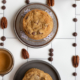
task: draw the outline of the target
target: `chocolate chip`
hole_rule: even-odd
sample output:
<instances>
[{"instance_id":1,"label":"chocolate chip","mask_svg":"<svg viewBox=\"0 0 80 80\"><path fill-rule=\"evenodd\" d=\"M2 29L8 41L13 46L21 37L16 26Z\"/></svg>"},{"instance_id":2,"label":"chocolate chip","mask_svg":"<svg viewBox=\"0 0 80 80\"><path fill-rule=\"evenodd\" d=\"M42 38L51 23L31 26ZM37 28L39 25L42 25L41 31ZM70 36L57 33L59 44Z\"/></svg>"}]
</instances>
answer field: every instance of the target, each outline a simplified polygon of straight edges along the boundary
<instances>
[{"instance_id":1,"label":"chocolate chip","mask_svg":"<svg viewBox=\"0 0 80 80\"><path fill-rule=\"evenodd\" d=\"M53 58L51 57L48 58L49 61L53 61Z\"/></svg>"},{"instance_id":2,"label":"chocolate chip","mask_svg":"<svg viewBox=\"0 0 80 80\"><path fill-rule=\"evenodd\" d=\"M74 31L73 36L77 36L77 33L75 32Z\"/></svg>"},{"instance_id":3,"label":"chocolate chip","mask_svg":"<svg viewBox=\"0 0 80 80\"><path fill-rule=\"evenodd\" d=\"M0 46L4 46L4 43L0 43Z\"/></svg>"},{"instance_id":4,"label":"chocolate chip","mask_svg":"<svg viewBox=\"0 0 80 80\"><path fill-rule=\"evenodd\" d=\"M28 5L30 1L28 0L25 1Z\"/></svg>"},{"instance_id":5,"label":"chocolate chip","mask_svg":"<svg viewBox=\"0 0 80 80\"><path fill-rule=\"evenodd\" d=\"M6 2L6 0L3 0L2 3L5 4Z\"/></svg>"},{"instance_id":6,"label":"chocolate chip","mask_svg":"<svg viewBox=\"0 0 80 80\"><path fill-rule=\"evenodd\" d=\"M35 35L35 32L32 32L32 35Z\"/></svg>"},{"instance_id":7,"label":"chocolate chip","mask_svg":"<svg viewBox=\"0 0 80 80\"><path fill-rule=\"evenodd\" d=\"M25 18L28 19L28 16Z\"/></svg>"},{"instance_id":8,"label":"chocolate chip","mask_svg":"<svg viewBox=\"0 0 80 80\"><path fill-rule=\"evenodd\" d=\"M49 51L52 53L53 51L52 47Z\"/></svg>"},{"instance_id":9,"label":"chocolate chip","mask_svg":"<svg viewBox=\"0 0 80 80\"><path fill-rule=\"evenodd\" d=\"M75 72L74 71L73 76L77 76L77 73Z\"/></svg>"},{"instance_id":10,"label":"chocolate chip","mask_svg":"<svg viewBox=\"0 0 80 80\"><path fill-rule=\"evenodd\" d=\"M2 41L5 41L6 39L5 35L4 37L3 35L1 38Z\"/></svg>"},{"instance_id":11,"label":"chocolate chip","mask_svg":"<svg viewBox=\"0 0 80 80\"><path fill-rule=\"evenodd\" d=\"M75 47L78 45L75 43L71 44Z\"/></svg>"},{"instance_id":12,"label":"chocolate chip","mask_svg":"<svg viewBox=\"0 0 80 80\"><path fill-rule=\"evenodd\" d=\"M73 21L76 22L77 22L77 18L74 18Z\"/></svg>"},{"instance_id":13,"label":"chocolate chip","mask_svg":"<svg viewBox=\"0 0 80 80\"><path fill-rule=\"evenodd\" d=\"M78 5L74 4L71 6L75 7Z\"/></svg>"},{"instance_id":14,"label":"chocolate chip","mask_svg":"<svg viewBox=\"0 0 80 80\"><path fill-rule=\"evenodd\" d=\"M49 53L50 56L53 56L53 53Z\"/></svg>"},{"instance_id":15,"label":"chocolate chip","mask_svg":"<svg viewBox=\"0 0 80 80\"><path fill-rule=\"evenodd\" d=\"M4 6L2 6L3 11L5 9L7 8Z\"/></svg>"},{"instance_id":16,"label":"chocolate chip","mask_svg":"<svg viewBox=\"0 0 80 80\"><path fill-rule=\"evenodd\" d=\"M39 34L43 34L44 33L38 32Z\"/></svg>"},{"instance_id":17,"label":"chocolate chip","mask_svg":"<svg viewBox=\"0 0 80 80\"><path fill-rule=\"evenodd\" d=\"M30 32L27 33L30 34Z\"/></svg>"}]
</instances>

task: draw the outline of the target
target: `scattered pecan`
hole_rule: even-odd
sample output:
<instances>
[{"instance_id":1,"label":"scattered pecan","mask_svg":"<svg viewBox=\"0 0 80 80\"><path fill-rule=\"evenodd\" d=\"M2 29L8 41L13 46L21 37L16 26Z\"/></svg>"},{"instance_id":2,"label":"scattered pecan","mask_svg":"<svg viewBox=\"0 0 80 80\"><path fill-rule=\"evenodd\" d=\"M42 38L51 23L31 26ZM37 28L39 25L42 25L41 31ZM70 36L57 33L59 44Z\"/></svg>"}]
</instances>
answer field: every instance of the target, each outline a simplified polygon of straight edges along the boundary
<instances>
[{"instance_id":1,"label":"scattered pecan","mask_svg":"<svg viewBox=\"0 0 80 80\"><path fill-rule=\"evenodd\" d=\"M49 5L47 6L54 6L54 0L48 0L47 4Z\"/></svg>"},{"instance_id":2,"label":"scattered pecan","mask_svg":"<svg viewBox=\"0 0 80 80\"><path fill-rule=\"evenodd\" d=\"M7 28L7 21L6 17L2 17L1 22L1 27L2 29Z\"/></svg>"},{"instance_id":3,"label":"scattered pecan","mask_svg":"<svg viewBox=\"0 0 80 80\"><path fill-rule=\"evenodd\" d=\"M48 4L47 2L48 6L51 6L51 0L48 0Z\"/></svg>"},{"instance_id":4,"label":"scattered pecan","mask_svg":"<svg viewBox=\"0 0 80 80\"><path fill-rule=\"evenodd\" d=\"M72 63L75 68L79 66L79 56L77 55L78 56L73 56L72 59Z\"/></svg>"},{"instance_id":5,"label":"scattered pecan","mask_svg":"<svg viewBox=\"0 0 80 80\"><path fill-rule=\"evenodd\" d=\"M54 0L51 0L52 2L51 6L54 6Z\"/></svg>"},{"instance_id":6,"label":"scattered pecan","mask_svg":"<svg viewBox=\"0 0 80 80\"><path fill-rule=\"evenodd\" d=\"M24 59L28 59L29 58L29 54L27 50L23 49L22 50L22 56Z\"/></svg>"}]
</instances>

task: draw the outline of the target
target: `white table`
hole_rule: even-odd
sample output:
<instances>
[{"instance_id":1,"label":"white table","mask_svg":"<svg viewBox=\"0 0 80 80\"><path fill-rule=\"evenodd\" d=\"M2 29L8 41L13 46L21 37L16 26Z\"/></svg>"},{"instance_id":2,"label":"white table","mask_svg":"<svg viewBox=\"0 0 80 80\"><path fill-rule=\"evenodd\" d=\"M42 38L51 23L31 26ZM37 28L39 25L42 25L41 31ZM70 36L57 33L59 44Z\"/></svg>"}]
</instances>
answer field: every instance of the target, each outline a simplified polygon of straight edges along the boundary
<instances>
[{"instance_id":1,"label":"white table","mask_svg":"<svg viewBox=\"0 0 80 80\"><path fill-rule=\"evenodd\" d=\"M13 70L8 74L4 76L4 80L13 80L14 75L17 70L20 66L26 62L28 61L23 59L22 60L21 53L21 49L23 48L28 49L28 51L30 55L30 59L27 60L30 61L28 60L38 59L43 60L48 62L52 64L58 71L61 77L61 80L80 80L80 65L76 70L77 74L78 74L75 79L74 75L73 77L72 74L74 71L75 73L75 69L72 65L72 63L71 59L74 54L75 56L75 47L72 46L72 45L75 41L75 37L73 36L72 35L73 32L75 32L75 22L72 21L73 18L75 18L75 8L72 7L72 4L75 3L75 0L55 0L55 6L51 8L55 11L55 12L58 18L59 22L59 29L57 35L53 41L52 40L52 45L54 50L54 54L53 59L54 59L52 63L47 60L49 56L48 54L49 54L48 48L49 50L51 46L51 44L50 44L47 46L43 48L37 49L30 48L24 45L16 38L13 28L13 22L15 15L20 8L25 5L25 0L7 0L6 6L6 10L4 12L5 17L7 17L8 21L8 28L3 31L0 27L0 37L4 35L7 38L5 42L4 41L4 45L3 47L11 51L14 57L15 62ZM76 23L76 30L78 34L77 38L76 36L77 45L76 50L76 54L80 56L80 48L79 50L80 46L80 15L76 15L76 16L78 20ZM77 6L76 9L76 14L80 14L80 1L76 1ZM44 3L45 5L46 1L46 0L29 0L32 2L37 2ZM3 15L3 10L1 10L1 7L0 9L0 20ZM3 0L0 0L0 7L3 5L1 2ZM2 42L1 39L0 42ZM0 48L2 48L1 46Z\"/></svg>"}]
</instances>

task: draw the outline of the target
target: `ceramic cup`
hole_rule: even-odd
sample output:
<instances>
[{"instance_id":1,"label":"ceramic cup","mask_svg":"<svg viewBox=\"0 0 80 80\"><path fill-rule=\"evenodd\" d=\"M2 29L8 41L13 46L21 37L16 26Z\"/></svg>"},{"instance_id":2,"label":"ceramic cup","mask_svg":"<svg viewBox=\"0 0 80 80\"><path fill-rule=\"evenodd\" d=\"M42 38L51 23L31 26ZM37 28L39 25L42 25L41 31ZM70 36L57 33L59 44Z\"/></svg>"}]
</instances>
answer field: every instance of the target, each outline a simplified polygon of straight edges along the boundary
<instances>
[{"instance_id":1,"label":"ceramic cup","mask_svg":"<svg viewBox=\"0 0 80 80\"><path fill-rule=\"evenodd\" d=\"M3 76L10 72L13 68L14 64L14 60L12 55L11 52L6 49L0 48L0 80L3 80Z\"/></svg>"}]
</instances>

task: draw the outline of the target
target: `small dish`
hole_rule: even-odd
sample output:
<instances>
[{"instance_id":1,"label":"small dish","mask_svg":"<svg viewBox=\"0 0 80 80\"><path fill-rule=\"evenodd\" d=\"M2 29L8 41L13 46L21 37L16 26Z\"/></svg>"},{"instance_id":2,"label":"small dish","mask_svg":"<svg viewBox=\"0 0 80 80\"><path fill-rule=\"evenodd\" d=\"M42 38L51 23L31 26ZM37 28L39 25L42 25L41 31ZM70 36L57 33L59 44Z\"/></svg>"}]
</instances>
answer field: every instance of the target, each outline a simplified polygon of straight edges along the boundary
<instances>
[{"instance_id":1,"label":"small dish","mask_svg":"<svg viewBox=\"0 0 80 80\"><path fill-rule=\"evenodd\" d=\"M6 49L0 48L0 72L1 80L2 80L3 76L9 73L13 68L14 64L14 60L12 55L11 52Z\"/></svg>"},{"instance_id":2,"label":"small dish","mask_svg":"<svg viewBox=\"0 0 80 80\"><path fill-rule=\"evenodd\" d=\"M14 21L14 30L17 37L23 44L29 47L35 48L39 48L47 45L53 40L57 33L58 29L58 21L57 17L55 13L49 6L39 3L33 3L31 4L30 4L26 6L25 6L19 10ZM22 22L25 15L26 13L27 15L27 11L28 13L31 9L32 11L34 9L38 9L46 11L50 14L51 14L52 20L53 18L54 27L50 35L49 34L46 38L39 40L34 40L30 38L26 35L25 34L23 30L23 26Z\"/></svg>"}]
</instances>

